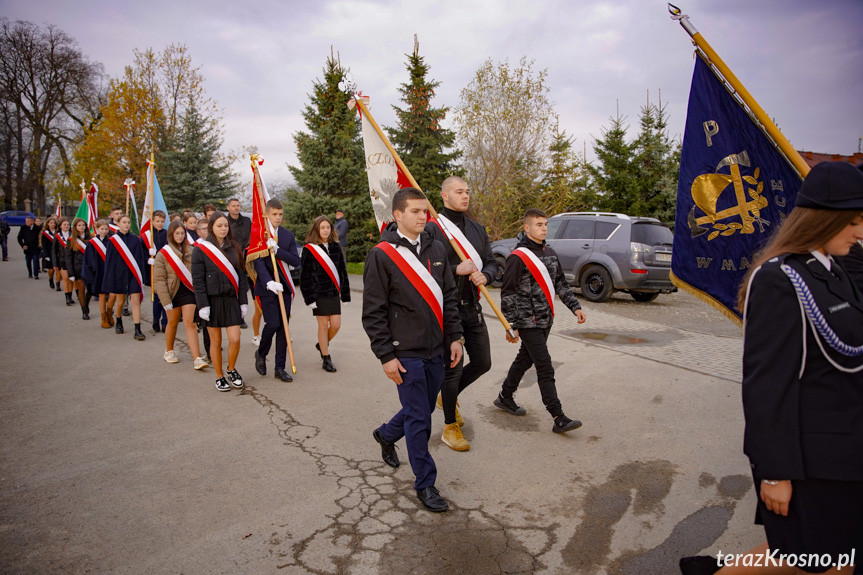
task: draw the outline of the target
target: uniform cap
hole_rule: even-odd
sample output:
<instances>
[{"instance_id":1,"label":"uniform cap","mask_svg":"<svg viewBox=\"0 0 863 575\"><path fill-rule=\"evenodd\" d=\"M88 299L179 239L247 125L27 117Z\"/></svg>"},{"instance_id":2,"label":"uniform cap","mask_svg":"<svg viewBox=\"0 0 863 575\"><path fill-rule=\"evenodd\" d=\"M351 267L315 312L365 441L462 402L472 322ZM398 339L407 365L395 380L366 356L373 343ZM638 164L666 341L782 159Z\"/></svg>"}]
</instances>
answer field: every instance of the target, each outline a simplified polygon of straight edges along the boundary
<instances>
[{"instance_id":1,"label":"uniform cap","mask_svg":"<svg viewBox=\"0 0 863 575\"><path fill-rule=\"evenodd\" d=\"M804 181L797 195L796 203L797 207L831 210L858 210L863 211L863 173L854 166L845 162L822 162L813 167Z\"/></svg>"}]
</instances>

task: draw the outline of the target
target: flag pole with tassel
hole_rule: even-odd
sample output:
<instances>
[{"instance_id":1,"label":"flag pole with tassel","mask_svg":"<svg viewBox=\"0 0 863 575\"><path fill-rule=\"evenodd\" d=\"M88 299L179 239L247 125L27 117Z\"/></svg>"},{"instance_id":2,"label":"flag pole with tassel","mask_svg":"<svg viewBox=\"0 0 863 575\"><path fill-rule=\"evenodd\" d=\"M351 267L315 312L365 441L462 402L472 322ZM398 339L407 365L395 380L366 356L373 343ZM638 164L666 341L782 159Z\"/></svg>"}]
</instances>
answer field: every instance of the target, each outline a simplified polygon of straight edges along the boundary
<instances>
[{"instance_id":1,"label":"flag pole with tassel","mask_svg":"<svg viewBox=\"0 0 863 575\"><path fill-rule=\"evenodd\" d=\"M751 112L788 161L803 179L808 175L810 169L808 165L753 97L700 33L689 20L688 15L682 13L681 9L668 2L668 9L672 19L678 21L691 38L693 42L703 53L709 62L724 78L739 98Z\"/></svg>"},{"instance_id":2,"label":"flag pole with tassel","mask_svg":"<svg viewBox=\"0 0 863 575\"><path fill-rule=\"evenodd\" d=\"M291 366L292 373L296 374L297 370L289 327L284 297L282 292L277 292L283 326L286 338L288 355ZM263 188L258 167L259 156L253 153L250 157L254 175L256 182L252 183L257 190L258 196L258 202L261 207L262 211L265 211L265 204L263 200ZM275 250L268 246L268 250L270 255L274 276L279 278L279 269L275 255ZM265 238L268 240L273 237L270 232L271 223L264 212L263 218L266 223L264 227Z\"/></svg>"},{"instance_id":3,"label":"flag pole with tassel","mask_svg":"<svg viewBox=\"0 0 863 575\"><path fill-rule=\"evenodd\" d=\"M401 170L415 189L422 190L376 122L363 101L362 97L355 96L353 100L369 121ZM503 315L495 301L491 297L485 285L480 285L479 289L504 327L507 333L507 337L509 341L516 341L515 333L510 324ZM457 242L453 239L449 239L450 244L462 262L468 259ZM430 201L426 198L427 206L428 210L434 219L438 220L438 215Z\"/></svg>"},{"instance_id":4,"label":"flag pole with tassel","mask_svg":"<svg viewBox=\"0 0 863 575\"><path fill-rule=\"evenodd\" d=\"M154 203L154 189L153 178L155 174L154 152L151 149L150 161L149 159L148 166L149 176L147 182L147 193L149 194L150 218L150 234L152 247L155 247L155 235L152 224L153 215L152 214ZM151 302L154 302L154 290L153 285L154 269L154 265L150 264Z\"/></svg>"}]
</instances>

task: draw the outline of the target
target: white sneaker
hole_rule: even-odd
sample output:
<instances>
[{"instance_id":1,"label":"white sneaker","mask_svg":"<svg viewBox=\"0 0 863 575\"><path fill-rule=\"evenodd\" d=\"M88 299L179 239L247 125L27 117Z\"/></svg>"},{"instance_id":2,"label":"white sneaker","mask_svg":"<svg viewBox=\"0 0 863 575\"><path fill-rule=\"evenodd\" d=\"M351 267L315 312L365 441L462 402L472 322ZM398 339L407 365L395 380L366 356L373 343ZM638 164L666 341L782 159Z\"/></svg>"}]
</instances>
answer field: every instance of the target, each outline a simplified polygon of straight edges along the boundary
<instances>
[{"instance_id":1,"label":"white sneaker","mask_svg":"<svg viewBox=\"0 0 863 575\"><path fill-rule=\"evenodd\" d=\"M259 346L261 340L261 336L254 336L253 334L252 338L252 342L255 346Z\"/></svg>"},{"instance_id":2,"label":"white sneaker","mask_svg":"<svg viewBox=\"0 0 863 575\"><path fill-rule=\"evenodd\" d=\"M164 358L166 362L171 363L178 363L179 359L177 358L175 353L174 350L169 350L164 353Z\"/></svg>"},{"instance_id":3,"label":"white sneaker","mask_svg":"<svg viewBox=\"0 0 863 575\"><path fill-rule=\"evenodd\" d=\"M195 358L194 365L194 369L196 370L200 370L210 366L207 362L205 357L202 356L200 357Z\"/></svg>"}]
</instances>

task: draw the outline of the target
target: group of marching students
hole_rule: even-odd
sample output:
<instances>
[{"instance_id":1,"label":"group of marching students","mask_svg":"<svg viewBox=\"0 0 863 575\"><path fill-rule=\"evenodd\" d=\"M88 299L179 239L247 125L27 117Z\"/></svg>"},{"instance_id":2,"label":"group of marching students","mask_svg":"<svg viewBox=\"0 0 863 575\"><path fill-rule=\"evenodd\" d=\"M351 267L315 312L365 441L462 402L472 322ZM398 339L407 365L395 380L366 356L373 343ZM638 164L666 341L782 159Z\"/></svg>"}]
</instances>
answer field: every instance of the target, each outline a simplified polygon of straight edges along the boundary
<instances>
[{"instance_id":1,"label":"group of marching students","mask_svg":"<svg viewBox=\"0 0 863 575\"><path fill-rule=\"evenodd\" d=\"M131 230L131 218L115 205L109 218L94 221L95 236L85 220L50 216L40 234L42 266L48 275L50 288L65 292L66 305L75 306L72 292L76 292L83 320L89 320L91 298L98 298L102 327L123 334L124 304L128 304L134 324L134 340L146 340L141 328L141 308L145 285L153 286L153 331L165 331L165 362L179 363L174 347L177 330L182 319L196 371L212 366L217 375L216 388L220 391L243 388L244 382L236 367L240 349L240 335L248 309L247 289L253 288L255 311L253 317L256 371L266 376L266 358L275 339L275 378L292 382L291 373L286 369L287 339L282 318L289 318L295 289L288 266L301 267L302 297L318 321L318 349L325 372L336 372L328 347L340 328L341 302L350 302L350 291L344 255L330 219L323 215L316 218L300 257L293 232L281 227L283 207L275 198L267 202L265 215L271 230L266 250L247 257L249 235L233 232L238 218L250 224L249 220L239 215L239 201L231 213L223 213L208 204L200 220L195 212L173 213L166 227L167 214L157 209L152 215L149 229L139 236ZM223 370L222 352L223 332L227 340L227 369ZM204 346L199 345L198 332L203 332ZM261 317L266 322L259 336Z\"/></svg>"}]
</instances>

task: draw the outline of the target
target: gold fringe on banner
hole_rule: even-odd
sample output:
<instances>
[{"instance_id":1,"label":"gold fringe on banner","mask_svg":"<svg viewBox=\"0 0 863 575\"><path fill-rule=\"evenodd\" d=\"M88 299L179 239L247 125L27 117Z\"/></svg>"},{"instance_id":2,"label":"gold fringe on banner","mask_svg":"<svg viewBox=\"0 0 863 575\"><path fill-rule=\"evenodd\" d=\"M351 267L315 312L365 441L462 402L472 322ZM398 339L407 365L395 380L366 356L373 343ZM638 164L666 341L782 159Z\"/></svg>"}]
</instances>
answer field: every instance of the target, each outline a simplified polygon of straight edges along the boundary
<instances>
[{"instance_id":1,"label":"gold fringe on banner","mask_svg":"<svg viewBox=\"0 0 863 575\"><path fill-rule=\"evenodd\" d=\"M732 312L723 304L705 292L694 287L677 277L673 272L669 272L671 281L675 286L692 295L698 299L710 305L722 313L739 327L742 327L742 321L737 315Z\"/></svg>"}]
</instances>

